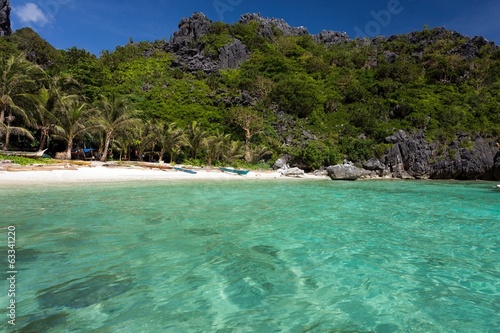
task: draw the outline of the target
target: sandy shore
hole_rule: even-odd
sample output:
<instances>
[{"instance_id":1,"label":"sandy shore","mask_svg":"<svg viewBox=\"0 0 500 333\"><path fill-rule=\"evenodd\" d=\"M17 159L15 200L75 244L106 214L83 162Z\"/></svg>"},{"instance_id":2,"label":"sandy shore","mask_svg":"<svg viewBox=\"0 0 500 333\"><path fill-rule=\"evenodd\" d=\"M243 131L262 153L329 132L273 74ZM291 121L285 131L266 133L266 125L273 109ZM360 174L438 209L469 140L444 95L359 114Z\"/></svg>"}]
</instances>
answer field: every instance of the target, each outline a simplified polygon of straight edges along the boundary
<instances>
[{"instance_id":1,"label":"sandy shore","mask_svg":"<svg viewBox=\"0 0 500 333\"><path fill-rule=\"evenodd\" d=\"M269 171L251 171L247 175L243 176L221 172L219 169L208 169L192 168L198 173L192 174L173 170L153 168L146 166L106 166L101 163L93 163L87 166L69 164L56 166L33 166L21 168L3 168L7 170L0 171L0 185L54 184L63 183L134 181L165 180L235 180L252 179L259 180L282 179L297 180L297 178L283 177L280 173ZM319 179L324 178L310 175L306 175L301 179Z\"/></svg>"}]
</instances>

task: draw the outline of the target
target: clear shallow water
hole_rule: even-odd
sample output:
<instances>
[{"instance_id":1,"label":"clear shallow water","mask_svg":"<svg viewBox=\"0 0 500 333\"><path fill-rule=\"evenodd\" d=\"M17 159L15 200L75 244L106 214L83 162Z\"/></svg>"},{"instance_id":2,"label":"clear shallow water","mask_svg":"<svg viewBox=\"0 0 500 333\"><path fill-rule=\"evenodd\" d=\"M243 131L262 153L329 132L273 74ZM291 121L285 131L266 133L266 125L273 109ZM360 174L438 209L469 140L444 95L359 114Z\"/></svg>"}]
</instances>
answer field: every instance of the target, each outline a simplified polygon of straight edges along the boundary
<instances>
[{"instance_id":1,"label":"clear shallow water","mask_svg":"<svg viewBox=\"0 0 500 333\"><path fill-rule=\"evenodd\" d=\"M358 182L245 182L112 184L0 189L1 226L15 225L17 233L17 329L24 332L498 332L500 328L500 192L493 190L491 183L372 181ZM2 278L1 292L9 290L6 281ZM8 306L3 297L1 307Z\"/></svg>"}]
</instances>

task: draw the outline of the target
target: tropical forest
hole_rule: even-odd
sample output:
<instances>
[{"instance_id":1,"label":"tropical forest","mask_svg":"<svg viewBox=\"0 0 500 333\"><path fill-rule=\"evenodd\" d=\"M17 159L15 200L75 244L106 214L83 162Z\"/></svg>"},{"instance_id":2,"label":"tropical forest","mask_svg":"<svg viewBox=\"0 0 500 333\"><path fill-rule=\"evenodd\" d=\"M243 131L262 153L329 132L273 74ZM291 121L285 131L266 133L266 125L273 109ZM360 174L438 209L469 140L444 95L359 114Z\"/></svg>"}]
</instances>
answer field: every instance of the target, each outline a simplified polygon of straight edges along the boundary
<instances>
[{"instance_id":1,"label":"tropical forest","mask_svg":"<svg viewBox=\"0 0 500 333\"><path fill-rule=\"evenodd\" d=\"M305 29L289 27L284 21L248 14L234 25L212 21L199 12L183 20L174 35L157 41L133 41L96 55L76 46L65 50L56 50L29 27L0 38L0 131L2 150L45 150L49 156L70 159L76 149L94 148L101 160L139 160L196 165L268 168L281 156L287 155L291 164L312 171L348 160L360 165L371 159L382 159L393 144L389 138L399 131L425 139L439 152L435 159L451 159L450 145L457 141L461 149L471 150L478 136L492 143L500 141L500 48L481 37L468 37L447 29L423 27L421 31L396 36L352 39L342 33L325 31L317 35L309 34Z\"/></svg>"}]
</instances>

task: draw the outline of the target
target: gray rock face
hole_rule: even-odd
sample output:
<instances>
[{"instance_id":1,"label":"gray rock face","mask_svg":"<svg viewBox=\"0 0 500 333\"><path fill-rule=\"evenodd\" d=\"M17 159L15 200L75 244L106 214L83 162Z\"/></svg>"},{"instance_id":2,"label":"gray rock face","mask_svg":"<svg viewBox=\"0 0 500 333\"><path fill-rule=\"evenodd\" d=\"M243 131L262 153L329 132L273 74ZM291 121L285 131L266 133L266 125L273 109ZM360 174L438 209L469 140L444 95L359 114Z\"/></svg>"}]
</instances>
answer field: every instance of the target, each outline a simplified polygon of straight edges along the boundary
<instances>
[{"instance_id":1,"label":"gray rock face","mask_svg":"<svg viewBox=\"0 0 500 333\"><path fill-rule=\"evenodd\" d=\"M474 179L495 180L500 180L500 154L494 140L484 138L478 135L472 136L465 134L457 135L457 140L446 146L435 143L431 144L427 142L421 133L416 135L408 135L402 131L398 131L394 136L386 138L387 142L394 144L385 155L382 161L395 178L417 178L476 180Z\"/></svg>"},{"instance_id":2,"label":"gray rock face","mask_svg":"<svg viewBox=\"0 0 500 333\"><path fill-rule=\"evenodd\" d=\"M496 155L494 159L494 163L493 178L495 180L500 180L500 150L499 150Z\"/></svg>"},{"instance_id":3,"label":"gray rock face","mask_svg":"<svg viewBox=\"0 0 500 333\"><path fill-rule=\"evenodd\" d=\"M173 37L165 46L165 50L176 55L176 60L172 62L174 67L179 67L192 72L196 71L215 72L221 69L236 68L248 58L250 53L246 46L240 41L236 39L229 44L219 49L219 55L218 59L206 56L204 52L205 45L201 42L201 38L209 32L212 22L202 13L194 13L190 18L183 18L179 24L179 30L175 32Z\"/></svg>"},{"instance_id":4,"label":"gray rock face","mask_svg":"<svg viewBox=\"0 0 500 333\"><path fill-rule=\"evenodd\" d=\"M386 142L395 143L394 145L385 156L383 163L387 166L394 175L399 178L407 178L406 172L411 177L419 179L422 178L428 178L430 169L429 162L432 156L432 150L430 146L425 140L422 134L412 137L408 137L403 131L399 131L392 137L386 138Z\"/></svg>"},{"instance_id":5,"label":"gray rock face","mask_svg":"<svg viewBox=\"0 0 500 333\"><path fill-rule=\"evenodd\" d=\"M0 37L9 35L12 33L10 17L11 8L10 5L10 0L0 0Z\"/></svg>"},{"instance_id":6,"label":"gray rock face","mask_svg":"<svg viewBox=\"0 0 500 333\"><path fill-rule=\"evenodd\" d=\"M362 170L349 163L346 163L342 165L337 165L328 167L327 170L328 176L333 180L355 180L361 177L363 174Z\"/></svg>"},{"instance_id":7,"label":"gray rock face","mask_svg":"<svg viewBox=\"0 0 500 333\"><path fill-rule=\"evenodd\" d=\"M264 18L260 16L260 14L251 13L247 13L242 15L239 22L245 24L247 24L253 21L260 23L259 35L263 37L270 37L274 36L275 29L280 30L284 36L291 36L308 35L309 33L305 27L292 27L282 19L270 18Z\"/></svg>"},{"instance_id":8,"label":"gray rock face","mask_svg":"<svg viewBox=\"0 0 500 333\"><path fill-rule=\"evenodd\" d=\"M180 22L178 26L179 30L175 32L172 41L173 46L176 51L182 47L189 47L189 45L193 40L196 41L203 37L208 32L212 22L202 13L194 13L191 17L187 18L183 18Z\"/></svg>"},{"instance_id":9,"label":"gray rock face","mask_svg":"<svg viewBox=\"0 0 500 333\"><path fill-rule=\"evenodd\" d=\"M300 177L304 176L305 173L304 170L294 167L295 168L286 169L282 169L278 170L283 176L292 177Z\"/></svg>"},{"instance_id":10,"label":"gray rock face","mask_svg":"<svg viewBox=\"0 0 500 333\"><path fill-rule=\"evenodd\" d=\"M249 58L250 52L244 44L240 40L236 39L230 44L225 46L219 50L220 54L219 55L219 69L225 69L229 68L233 69L238 68L240 64L247 60Z\"/></svg>"},{"instance_id":11,"label":"gray rock face","mask_svg":"<svg viewBox=\"0 0 500 333\"><path fill-rule=\"evenodd\" d=\"M469 180L484 179L491 180L500 178L495 176L499 171L499 165L495 161L499 153L495 143L487 140L479 136L474 137L471 142L468 135L458 137L458 139L450 144L447 148L448 153L446 157L440 159L431 165L430 172L430 177L436 179L452 179ZM472 148L463 148L464 145L472 145Z\"/></svg>"},{"instance_id":12,"label":"gray rock face","mask_svg":"<svg viewBox=\"0 0 500 333\"><path fill-rule=\"evenodd\" d=\"M335 45L339 45L344 43L350 41L350 37L344 32L330 31L324 30L318 34L314 35L313 36L314 41L317 43L325 44L327 46Z\"/></svg>"},{"instance_id":13,"label":"gray rock face","mask_svg":"<svg viewBox=\"0 0 500 333\"><path fill-rule=\"evenodd\" d=\"M291 160L291 156L287 154L280 158L274 163L273 168L274 170L283 169L287 169L288 167L288 165Z\"/></svg>"}]
</instances>

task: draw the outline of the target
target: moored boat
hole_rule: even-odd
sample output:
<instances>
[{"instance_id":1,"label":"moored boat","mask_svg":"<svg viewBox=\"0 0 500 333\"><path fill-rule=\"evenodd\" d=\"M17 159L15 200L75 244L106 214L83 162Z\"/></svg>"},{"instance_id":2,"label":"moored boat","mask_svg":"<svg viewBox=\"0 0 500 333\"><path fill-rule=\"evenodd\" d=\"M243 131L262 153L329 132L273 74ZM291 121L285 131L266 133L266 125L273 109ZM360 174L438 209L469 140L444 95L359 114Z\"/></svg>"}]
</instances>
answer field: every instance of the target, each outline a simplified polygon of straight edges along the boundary
<instances>
[{"instance_id":1,"label":"moored boat","mask_svg":"<svg viewBox=\"0 0 500 333\"><path fill-rule=\"evenodd\" d=\"M2 155L13 156L18 156L32 158L41 158L47 149L43 150L41 150L36 152L18 151L10 151L0 150L0 154Z\"/></svg>"},{"instance_id":2,"label":"moored boat","mask_svg":"<svg viewBox=\"0 0 500 333\"><path fill-rule=\"evenodd\" d=\"M195 174L198 173L192 170L188 169L187 169L180 167L174 167L173 169L177 171L180 171L191 174Z\"/></svg>"},{"instance_id":3,"label":"moored boat","mask_svg":"<svg viewBox=\"0 0 500 333\"><path fill-rule=\"evenodd\" d=\"M240 170L232 168L220 167L218 168L223 172L227 172L236 174L241 175L246 175L251 171L249 170Z\"/></svg>"}]
</instances>

